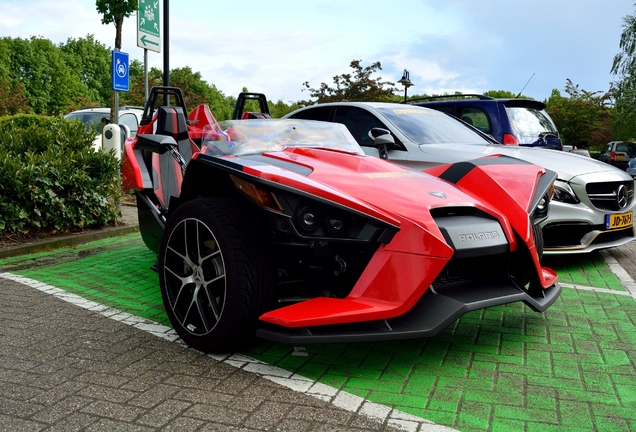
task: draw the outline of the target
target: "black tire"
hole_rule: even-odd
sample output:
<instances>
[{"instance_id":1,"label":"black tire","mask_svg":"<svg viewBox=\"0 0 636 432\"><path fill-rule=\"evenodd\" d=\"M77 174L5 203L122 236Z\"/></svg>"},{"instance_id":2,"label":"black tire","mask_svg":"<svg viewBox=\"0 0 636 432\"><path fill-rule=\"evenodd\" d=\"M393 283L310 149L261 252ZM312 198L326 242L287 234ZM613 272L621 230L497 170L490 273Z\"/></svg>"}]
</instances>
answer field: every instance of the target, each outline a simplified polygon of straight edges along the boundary
<instances>
[{"instance_id":1,"label":"black tire","mask_svg":"<svg viewBox=\"0 0 636 432\"><path fill-rule=\"evenodd\" d=\"M244 216L247 212L231 200L214 198L193 200L180 206L168 220L162 241L159 258L160 287L166 312L175 330L188 345L205 352L235 349L252 339L260 315L270 308L274 288L273 267L269 262L265 240L255 225Z\"/></svg>"}]
</instances>

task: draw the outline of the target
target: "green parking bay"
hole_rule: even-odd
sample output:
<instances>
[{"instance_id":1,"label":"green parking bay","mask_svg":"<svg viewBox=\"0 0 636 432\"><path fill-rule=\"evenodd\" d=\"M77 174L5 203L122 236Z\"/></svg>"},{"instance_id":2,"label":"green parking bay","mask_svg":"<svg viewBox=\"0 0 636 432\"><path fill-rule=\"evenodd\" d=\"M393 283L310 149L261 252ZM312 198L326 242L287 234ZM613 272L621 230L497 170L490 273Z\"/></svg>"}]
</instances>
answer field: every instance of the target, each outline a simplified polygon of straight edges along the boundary
<instances>
[{"instance_id":1,"label":"green parking bay","mask_svg":"<svg viewBox=\"0 0 636 432\"><path fill-rule=\"evenodd\" d=\"M546 257L546 264L556 270L565 286L562 295L548 311L539 315L520 303L467 313L439 335L434 338L378 343L307 345L301 357L293 346L257 341L245 354L336 388L461 431L636 430L636 303L597 253L572 257ZM55 251L0 260L0 271L21 275L77 294L85 298L169 326L162 304L157 275L150 268L156 258L144 246L137 233Z\"/></svg>"}]
</instances>

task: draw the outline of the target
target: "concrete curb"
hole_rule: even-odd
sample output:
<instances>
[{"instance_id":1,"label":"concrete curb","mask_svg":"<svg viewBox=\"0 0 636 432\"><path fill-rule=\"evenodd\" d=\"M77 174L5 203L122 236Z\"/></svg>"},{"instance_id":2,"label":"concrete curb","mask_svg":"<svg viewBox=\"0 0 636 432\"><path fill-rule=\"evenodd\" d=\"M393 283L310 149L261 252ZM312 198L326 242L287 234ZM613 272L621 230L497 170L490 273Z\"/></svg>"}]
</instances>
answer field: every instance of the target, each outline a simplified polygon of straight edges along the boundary
<instances>
[{"instance_id":1,"label":"concrete curb","mask_svg":"<svg viewBox=\"0 0 636 432\"><path fill-rule=\"evenodd\" d=\"M124 235L140 231L136 224L135 226L110 227L88 232L74 234L37 241L30 244L21 244L4 248L0 252L0 259L34 253L50 251L55 249L77 245L106 238Z\"/></svg>"}]
</instances>

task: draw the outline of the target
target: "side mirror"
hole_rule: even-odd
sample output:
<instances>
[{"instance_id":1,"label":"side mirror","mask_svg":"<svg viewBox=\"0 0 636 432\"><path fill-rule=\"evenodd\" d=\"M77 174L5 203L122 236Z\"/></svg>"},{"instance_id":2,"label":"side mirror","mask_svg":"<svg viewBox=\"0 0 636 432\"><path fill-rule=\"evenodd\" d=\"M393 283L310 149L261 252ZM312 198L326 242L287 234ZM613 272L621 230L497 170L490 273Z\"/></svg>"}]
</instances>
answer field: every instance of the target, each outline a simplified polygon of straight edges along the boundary
<instances>
[{"instance_id":1,"label":"side mirror","mask_svg":"<svg viewBox=\"0 0 636 432\"><path fill-rule=\"evenodd\" d=\"M395 141L389 130L381 128L373 128L369 131L368 135L373 141L373 146L379 151L380 158L384 159L388 159L387 148L390 145L394 145Z\"/></svg>"}]
</instances>

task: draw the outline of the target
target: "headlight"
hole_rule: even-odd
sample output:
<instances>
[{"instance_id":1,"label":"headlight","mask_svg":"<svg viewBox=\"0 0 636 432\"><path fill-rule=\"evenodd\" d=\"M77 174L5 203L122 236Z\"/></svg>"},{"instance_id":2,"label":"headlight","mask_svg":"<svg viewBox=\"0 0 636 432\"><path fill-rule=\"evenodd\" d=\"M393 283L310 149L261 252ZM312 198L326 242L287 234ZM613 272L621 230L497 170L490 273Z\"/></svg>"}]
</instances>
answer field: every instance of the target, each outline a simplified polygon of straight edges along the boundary
<instances>
[{"instance_id":1,"label":"headlight","mask_svg":"<svg viewBox=\"0 0 636 432\"><path fill-rule=\"evenodd\" d=\"M555 186L554 200L560 202L572 204L576 204L580 202L576 195L568 183L564 181L560 180L556 180L554 184Z\"/></svg>"},{"instance_id":2,"label":"headlight","mask_svg":"<svg viewBox=\"0 0 636 432\"><path fill-rule=\"evenodd\" d=\"M297 224L303 231L310 232L314 231L319 225L320 217L318 211L314 208L310 206L305 206L296 211L296 218Z\"/></svg>"}]
</instances>

